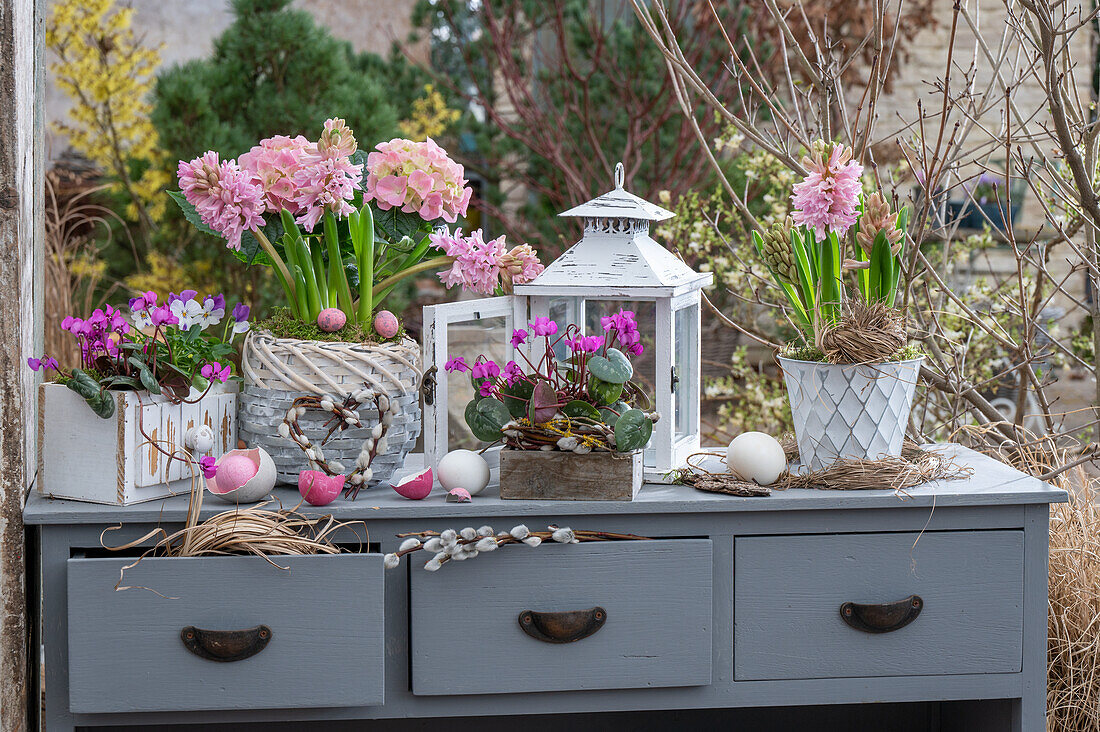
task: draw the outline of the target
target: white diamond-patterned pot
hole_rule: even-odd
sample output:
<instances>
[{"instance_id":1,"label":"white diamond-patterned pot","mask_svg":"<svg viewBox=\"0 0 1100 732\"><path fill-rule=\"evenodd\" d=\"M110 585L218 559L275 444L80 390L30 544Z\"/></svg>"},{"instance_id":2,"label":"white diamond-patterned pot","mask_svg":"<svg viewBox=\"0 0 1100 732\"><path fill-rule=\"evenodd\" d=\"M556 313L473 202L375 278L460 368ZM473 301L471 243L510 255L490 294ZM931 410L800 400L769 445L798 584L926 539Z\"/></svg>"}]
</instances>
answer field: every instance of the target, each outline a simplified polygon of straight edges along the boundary
<instances>
[{"instance_id":1,"label":"white diamond-patterned pot","mask_svg":"<svg viewBox=\"0 0 1100 732\"><path fill-rule=\"evenodd\" d=\"M905 361L867 365L845 365L803 361L779 357L789 396L801 464L815 470L826 468L840 458L873 459L900 454L923 358Z\"/></svg>"},{"instance_id":2,"label":"white diamond-patterned pot","mask_svg":"<svg viewBox=\"0 0 1100 732\"><path fill-rule=\"evenodd\" d=\"M309 467L305 454L293 441L278 434L278 428L296 397L308 395L331 395L338 401L365 386L374 391L387 394L398 406L399 412L386 434L387 449L371 462L372 478L368 488L387 481L402 466L409 451L414 447L421 428L420 386L422 377L420 347L408 337L400 342L369 344L278 339L267 331L248 333L242 355L244 385L238 398L238 435L251 447L263 447L275 463L280 482L296 484L299 472ZM337 432L324 446L324 456L329 463L337 462L350 469L377 421L377 414L365 407L359 410L364 427ZM331 415L312 409L298 421L302 428L314 441L323 438Z\"/></svg>"}]
</instances>

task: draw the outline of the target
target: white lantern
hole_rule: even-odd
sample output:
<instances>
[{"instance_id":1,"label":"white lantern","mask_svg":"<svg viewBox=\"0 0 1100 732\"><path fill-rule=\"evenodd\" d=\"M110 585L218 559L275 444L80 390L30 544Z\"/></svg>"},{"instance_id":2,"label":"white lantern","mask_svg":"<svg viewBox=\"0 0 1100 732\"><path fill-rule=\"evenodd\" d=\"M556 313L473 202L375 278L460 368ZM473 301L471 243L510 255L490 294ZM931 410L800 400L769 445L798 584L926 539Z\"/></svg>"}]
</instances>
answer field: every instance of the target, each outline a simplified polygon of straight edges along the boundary
<instances>
[{"instance_id":1,"label":"white lantern","mask_svg":"<svg viewBox=\"0 0 1100 732\"><path fill-rule=\"evenodd\" d=\"M493 345L505 361L514 356L508 340L512 330L538 317L549 317L561 327L573 322L589 333L602 333L600 318L622 309L635 311L646 353L633 359L636 379L651 398L660 417L644 456L646 480L659 481L699 448L700 387L700 318L701 290L712 282L713 274L696 272L649 236L650 223L668 219L674 214L623 190L624 166L616 165L614 190L559 215L583 219L583 237L532 282L514 287L515 295L466 301L425 308L424 363L436 366L425 397L425 454L432 463L461 441L462 412L473 391L442 370L448 356L463 355L469 359ZM481 349L467 353L455 348L456 338L477 342Z\"/></svg>"}]
</instances>

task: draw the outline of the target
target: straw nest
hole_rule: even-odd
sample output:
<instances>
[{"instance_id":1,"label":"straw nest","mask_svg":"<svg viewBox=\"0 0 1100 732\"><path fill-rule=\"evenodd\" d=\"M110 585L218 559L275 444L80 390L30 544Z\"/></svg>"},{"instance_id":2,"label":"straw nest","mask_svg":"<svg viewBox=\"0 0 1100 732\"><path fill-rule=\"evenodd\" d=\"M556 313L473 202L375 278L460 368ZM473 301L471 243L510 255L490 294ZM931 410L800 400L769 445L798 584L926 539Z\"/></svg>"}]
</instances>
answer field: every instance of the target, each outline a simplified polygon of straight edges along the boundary
<instances>
[{"instance_id":1,"label":"straw nest","mask_svg":"<svg viewBox=\"0 0 1100 732\"><path fill-rule=\"evenodd\" d=\"M820 335L819 346L827 361L834 364L852 364L875 363L893 360L900 351L905 348L907 341L905 319L902 313L881 303L867 304L859 298L854 298L840 321L826 327Z\"/></svg>"},{"instance_id":2,"label":"straw nest","mask_svg":"<svg viewBox=\"0 0 1100 732\"><path fill-rule=\"evenodd\" d=\"M755 483L743 481L730 473L715 473L694 465L692 459L704 455L715 455L719 453L698 453L688 460L688 466L680 472L677 481L704 491L740 496L767 496L774 490L784 490L792 488L823 490L862 490L889 489L899 492L933 481L964 478L970 475L970 469L958 465L937 451L924 449L907 440L900 457L889 456L876 459L859 459L843 458L824 469L793 474L787 470L772 486L760 486ZM782 442L788 461L797 461L798 449L793 438L787 436Z\"/></svg>"},{"instance_id":3,"label":"straw nest","mask_svg":"<svg viewBox=\"0 0 1100 732\"><path fill-rule=\"evenodd\" d=\"M269 508L275 501L269 500L247 507L239 507L218 513L203 521L199 521L204 491L203 483L193 476L187 517L183 528L171 533L159 527L139 538L121 545L109 546L104 539L109 532L121 529L121 525L105 529L101 535L101 545L112 551L123 551L140 547L150 541L155 542L132 562L122 568L116 590L135 589L122 584L125 573L149 556L178 557L249 555L261 557L278 569L289 570L270 557L275 556L337 554L344 550L334 542L336 535L343 529L349 529L365 546L368 540L365 524L361 521L339 522L331 515L311 518L297 511L301 504L290 509ZM157 594L162 594L150 588L141 587Z\"/></svg>"}]
</instances>

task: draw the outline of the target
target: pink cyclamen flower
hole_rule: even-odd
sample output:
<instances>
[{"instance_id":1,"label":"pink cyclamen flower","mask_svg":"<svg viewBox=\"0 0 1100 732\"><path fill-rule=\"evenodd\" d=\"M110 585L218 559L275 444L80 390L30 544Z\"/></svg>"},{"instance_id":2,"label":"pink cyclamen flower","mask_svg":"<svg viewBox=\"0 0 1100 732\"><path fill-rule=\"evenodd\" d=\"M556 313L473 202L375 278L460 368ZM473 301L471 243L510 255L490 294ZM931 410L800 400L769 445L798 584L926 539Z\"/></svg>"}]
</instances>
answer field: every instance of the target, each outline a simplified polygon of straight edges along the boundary
<instances>
[{"instance_id":1,"label":"pink cyclamen flower","mask_svg":"<svg viewBox=\"0 0 1100 732\"><path fill-rule=\"evenodd\" d=\"M502 377L509 386L512 386L523 378L524 376L522 369L515 361L509 361L503 369L502 372Z\"/></svg>"},{"instance_id":2,"label":"pink cyclamen flower","mask_svg":"<svg viewBox=\"0 0 1100 732\"><path fill-rule=\"evenodd\" d=\"M308 231L312 231L325 212L330 211L339 217L347 216L355 209L349 202L360 187L362 165L353 165L348 157L328 157L318 159L305 165L296 172L293 179L295 190L294 200L299 212L296 221Z\"/></svg>"},{"instance_id":3,"label":"pink cyclamen flower","mask_svg":"<svg viewBox=\"0 0 1100 732\"><path fill-rule=\"evenodd\" d=\"M315 152L316 147L301 134L293 138L281 135L277 135L262 141L237 159L241 169L251 173L262 188L267 212L277 213L284 209L293 214L298 214L298 205L295 199L296 190L294 182L294 176L307 160L311 152Z\"/></svg>"},{"instance_id":4,"label":"pink cyclamen flower","mask_svg":"<svg viewBox=\"0 0 1100 732\"><path fill-rule=\"evenodd\" d=\"M216 460L211 456L205 456L199 459L199 464L203 474L206 479L211 479L215 477L217 471Z\"/></svg>"},{"instance_id":5,"label":"pink cyclamen flower","mask_svg":"<svg viewBox=\"0 0 1100 732\"><path fill-rule=\"evenodd\" d=\"M515 348L527 342L529 335L528 331L523 329L514 329L511 339L511 345Z\"/></svg>"},{"instance_id":6,"label":"pink cyclamen flower","mask_svg":"<svg viewBox=\"0 0 1100 732\"><path fill-rule=\"evenodd\" d=\"M59 368L59 364L55 358L45 355L40 358L28 358L27 361L28 366L32 371L47 370L51 369L56 370Z\"/></svg>"},{"instance_id":7,"label":"pink cyclamen flower","mask_svg":"<svg viewBox=\"0 0 1100 732\"><path fill-rule=\"evenodd\" d=\"M493 383L490 379L486 379L479 384L479 395L482 397L487 397L492 396L495 392L495 388Z\"/></svg>"},{"instance_id":8,"label":"pink cyclamen flower","mask_svg":"<svg viewBox=\"0 0 1100 732\"><path fill-rule=\"evenodd\" d=\"M450 372L456 372L463 373L468 372L470 368L463 357L459 356L458 357L454 357L448 360L445 365L445 371Z\"/></svg>"},{"instance_id":9,"label":"pink cyclamen flower","mask_svg":"<svg viewBox=\"0 0 1100 732\"><path fill-rule=\"evenodd\" d=\"M574 352L591 353L597 352L604 342L603 338L599 336L587 336L579 335L571 340L565 341Z\"/></svg>"},{"instance_id":10,"label":"pink cyclamen flower","mask_svg":"<svg viewBox=\"0 0 1100 732\"><path fill-rule=\"evenodd\" d=\"M555 335L558 331L558 326L556 322L546 317L536 317L532 323L528 326L535 335L545 337Z\"/></svg>"},{"instance_id":11,"label":"pink cyclamen flower","mask_svg":"<svg viewBox=\"0 0 1100 732\"><path fill-rule=\"evenodd\" d=\"M180 321L173 312L169 305L163 305L149 312L150 323L154 326L167 325L178 325Z\"/></svg>"},{"instance_id":12,"label":"pink cyclamen flower","mask_svg":"<svg viewBox=\"0 0 1100 732\"><path fill-rule=\"evenodd\" d=\"M479 358L472 367L472 377L476 379L483 378L493 378L498 377L501 371L499 365L491 360Z\"/></svg>"},{"instance_id":13,"label":"pink cyclamen flower","mask_svg":"<svg viewBox=\"0 0 1100 732\"><path fill-rule=\"evenodd\" d=\"M200 375L209 380L216 380L222 383L227 382L231 375L232 371L232 365L228 364L223 367L218 361L205 364L200 370Z\"/></svg>"},{"instance_id":14,"label":"pink cyclamen flower","mask_svg":"<svg viewBox=\"0 0 1100 732\"><path fill-rule=\"evenodd\" d=\"M363 199L375 202L381 210L397 208L406 213L416 213L426 221L434 221L441 218L451 224L466 214L472 191L464 177L464 169L447 155L446 151L429 138L422 143L396 138L387 142L379 143L366 160L367 175Z\"/></svg>"},{"instance_id":15,"label":"pink cyclamen flower","mask_svg":"<svg viewBox=\"0 0 1100 732\"><path fill-rule=\"evenodd\" d=\"M830 145L818 140L814 145L813 155L804 158L803 163L808 172L803 181L793 186L791 199L793 210L791 216L795 223L813 229L818 239L825 239L830 231L840 235L845 234L858 218L858 206L861 189L860 177L864 167L852 159L852 148L837 144Z\"/></svg>"}]
</instances>

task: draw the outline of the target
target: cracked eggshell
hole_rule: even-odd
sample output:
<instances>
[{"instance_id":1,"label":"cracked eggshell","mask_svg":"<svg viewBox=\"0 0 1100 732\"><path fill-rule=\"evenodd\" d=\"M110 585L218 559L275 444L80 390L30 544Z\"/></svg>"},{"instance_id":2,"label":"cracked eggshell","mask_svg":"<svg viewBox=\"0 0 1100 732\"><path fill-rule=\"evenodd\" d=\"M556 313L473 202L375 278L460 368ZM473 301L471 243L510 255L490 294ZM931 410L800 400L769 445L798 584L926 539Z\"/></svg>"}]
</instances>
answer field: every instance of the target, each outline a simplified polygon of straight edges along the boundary
<instances>
[{"instance_id":1,"label":"cracked eggshell","mask_svg":"<svg viewBox=\"0 0 1100 732\"><path fill-rule=\"evenodd\" d=\"M313 506L326 506L339 496L345 484L345 475L330 476L319 470L305 470L300 472L298 479L298 485L299 493L306 502Z\"/></svg>"},{"instance_id":2,"label":"cracked eggshell","mask_svg":"<svg viewBox=\"0 0 1100 732\"><path fill-rule=\"evenodd\" d=\"M760 485L769 485L775 482L787 468L787 462L785 452L781 444L773 437L761 432L750 431L738 435L728 446L726 456L727 466L731 473L745 481L755 482Z\"/></svg>"},{"instance_id":3,"label":"cracked eggshell","mask_svg":"<svg viewBox=\"0 0 1100 732\"><path fill-rule=\"evenodd\" d=\"M269 494L274 487L277 475L275 466L269 454L261 448L235 449L227 452L216 461L216 471L214 477L206 479L207 490L218 499L235 504L257 502Z\"/></svg>"},{"instance_id":4,"label":"cracked eggshell","mask_svg":"<svg viewBox=\"0 0 1100 732\"><path fill-rule=\"evenodd\" d=\"M411 500L421 500L429 495L433 486L433 472L430 467L416 473L406 476L390 485L399 495Z\"/></svg>"},{"instance_id":5,"label":"cracked eggshell","mask_svg":"<svg viewBox=\"0 0 1100 732\"><path fill-rule=\"evenodd\" d=\"M441 486L449 492L457 488L467 489L471 496L479 494L488 484L490 479L490 469L486 460L479 454L469 450L459 449L450 452L441 459L436 469L436 476Z\"/></svg>"},{"instance_id":6,"label":"cracked eggshell","mask_svg":"<svg viewBox=\"0 0 1100 732\"><path fill-rule=\"evenodd\" d=\"M463 488L456 488L448 492L446 500L448 502L466 503L472 500L470 492Z\"/></svg>"}]
</instances>

